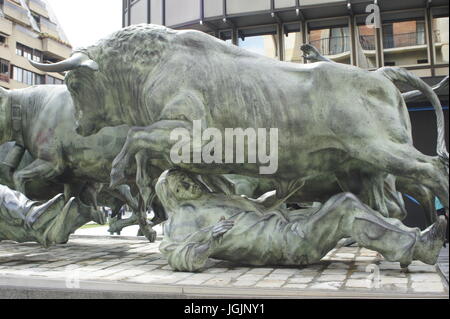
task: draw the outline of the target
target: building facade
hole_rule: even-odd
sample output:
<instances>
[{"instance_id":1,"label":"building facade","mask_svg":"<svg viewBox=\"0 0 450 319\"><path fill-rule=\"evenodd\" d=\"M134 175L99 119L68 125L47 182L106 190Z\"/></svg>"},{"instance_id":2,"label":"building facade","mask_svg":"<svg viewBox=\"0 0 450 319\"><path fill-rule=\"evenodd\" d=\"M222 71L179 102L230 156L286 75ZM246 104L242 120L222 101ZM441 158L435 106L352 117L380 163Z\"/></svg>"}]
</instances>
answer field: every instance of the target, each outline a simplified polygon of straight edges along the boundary
<instances>
[{"instance_id":1,"label":"building facade","mask_svg":"<svg viewBox=\"0 0 450 319\"><path fill-rule=\"evenodd\" d=\"M58 62L69 57L72 52L72 48L47 3L42 0L0 0L0 86L9 89L14 89L43 84L62 84L64 80L64 74L54 73L46 73L36 69L28 63L29 59L39 62Z\"/></svg>"},{"instance_id":2,"label":"building facade","mask_svg":"<svg viewBox=\"0 0 450 319\"><path fill-rule=\"evenodd\" d=\"M297 63L305 63L300 48L302 44L310 43L320 50L322 54L337 62L350 64L373 71L381 66L401 66L420 76L430 85L438 84L449 72L449 0L248 0L123 0L123 26L141 23L161 24L176 29L194 29L205 32L230 43L275 59ZM428 101L421 99L408 104L413 129L414 141L417 148L426 154L435 155L436 141L436 124L434 112ZM422 209L406 195L405 200L409 213L407 224L423 227L424 222ZM437 92L443 105L447 128L448 128L448 88ZM446 138L448 147L448 129L446 129Z\"/></svg>"}]
</instances>

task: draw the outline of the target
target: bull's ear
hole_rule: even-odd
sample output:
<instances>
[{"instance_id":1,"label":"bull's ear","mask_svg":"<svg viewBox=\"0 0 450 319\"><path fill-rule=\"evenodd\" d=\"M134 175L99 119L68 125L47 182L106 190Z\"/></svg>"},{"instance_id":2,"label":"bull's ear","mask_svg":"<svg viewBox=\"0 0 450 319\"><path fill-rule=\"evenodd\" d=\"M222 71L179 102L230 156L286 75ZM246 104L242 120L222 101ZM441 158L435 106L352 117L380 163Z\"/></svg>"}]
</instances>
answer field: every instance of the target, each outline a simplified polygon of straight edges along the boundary
<instances>
[{"instance_id":1,"label":"bull's ear","mask_svg":"<svg viewBox=\"0 0 450 319\"><path fill-rule=\"evenodd\" d=\"M89 60L86 61L81 64L81 67L86 67L92 70L93 71L98 71L99 69L99 68L98 64L94 61L89 59Z\"/></svg>"}]
</instances>

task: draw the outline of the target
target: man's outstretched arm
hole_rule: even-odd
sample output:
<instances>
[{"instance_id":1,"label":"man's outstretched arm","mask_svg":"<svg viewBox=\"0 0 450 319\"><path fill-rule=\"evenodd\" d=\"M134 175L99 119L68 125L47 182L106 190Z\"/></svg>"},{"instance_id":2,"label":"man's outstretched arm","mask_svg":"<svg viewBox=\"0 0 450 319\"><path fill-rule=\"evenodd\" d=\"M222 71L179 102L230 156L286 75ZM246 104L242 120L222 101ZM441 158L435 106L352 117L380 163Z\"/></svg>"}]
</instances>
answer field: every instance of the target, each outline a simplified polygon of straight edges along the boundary
<instances>
[{"instance_id":1,"label":"man's outstretched arm","mask_svg":"<svg viewBox=\"0 0 450 319\"><path fill-rule=\"evenodd\" d=\"M222 237L226 233L234 226L234 222L230 220L221 220L217 225L203 230L198 231L189 236L182 242L174 242L169 239L165 239L160 246L160 250L168 259L169 264L175 271L181 271L196 272L203 268L207 260L214 252L220 243Z\"/></svg>"}]
</instances>

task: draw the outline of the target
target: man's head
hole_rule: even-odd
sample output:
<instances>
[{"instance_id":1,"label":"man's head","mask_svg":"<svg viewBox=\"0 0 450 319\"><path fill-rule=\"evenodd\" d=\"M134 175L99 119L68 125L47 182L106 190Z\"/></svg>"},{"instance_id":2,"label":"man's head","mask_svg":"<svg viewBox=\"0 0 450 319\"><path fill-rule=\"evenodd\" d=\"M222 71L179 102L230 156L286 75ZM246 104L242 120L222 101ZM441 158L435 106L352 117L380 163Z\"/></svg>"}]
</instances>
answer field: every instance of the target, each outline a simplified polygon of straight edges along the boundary
<instances>
[{"instance_id":1,"label":"man's head","mask_svg":"<svg viewBox=\"0 0 450 319\"><path fill-rule=\"evenodd\" d=\"M188 200L194 200L200 198L204 193L208 191L205 186L192 175L184 171L177 169L173 169L164 172L159 179L156 188L157 195L165 207L171 207L180 202Z\"/></svg>"}]
</instances>

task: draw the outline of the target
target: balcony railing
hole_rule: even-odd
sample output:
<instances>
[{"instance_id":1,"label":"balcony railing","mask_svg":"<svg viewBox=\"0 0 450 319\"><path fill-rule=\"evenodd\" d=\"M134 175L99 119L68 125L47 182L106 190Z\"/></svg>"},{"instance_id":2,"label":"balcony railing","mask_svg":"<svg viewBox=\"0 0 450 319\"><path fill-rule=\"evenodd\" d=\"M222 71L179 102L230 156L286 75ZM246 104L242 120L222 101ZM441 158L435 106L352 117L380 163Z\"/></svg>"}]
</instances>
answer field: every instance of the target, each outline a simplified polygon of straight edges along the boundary
<instances>
[{"instance_id":1,"label":"balcony railing","mask_svg":"<svg viewBox=\"0 0 450 319\"><path fill-rule=\"evenodd\" d=\"M376 48L376 39L375 35L362 35L359 37L361 46L363 50L375 50Z\"/></svg>"},{"instance_id":2,"label":"balcony railing","mask_svg":"<svg viewBox=\"0 0 450 319\"><path fill-rule=\"evenodd\" d=\"M318 40L310 41L310 44L317 48L323 55L335 55L350 51L351 40L350 36L346 36L342 37L338 37L324 38ZM363 50L375 50L375 35L365 35L359 37L361 46L362 46Z\"/></svg>"},{"instance_id":3,"label":"balcony railing","mask_svg":"<svg viewBox=\"0 0 450 319\"><path fill-rule=\"evenodd\" d=\"M383 39L383 45L385 49L404 47L422 45L426 45L426 36L424 31L420 31L422 32L417 32L405 33L390 35L385 35Z\"/></svg>"},{"instance_id":4,"label":"balcony railing","mask_svg":"<svg viewBox=\"0 0 450 319\"><path fill-rule=\"evenodd\" d=\"M337 37L323 38L316 40L310 41L310 44L315 47L319 50L321 54L326 55L335 55L350 51L350 36L343 36L341 37Z\"/></svg>"},{"instance_id":5,"label":"balcony railing","mask_svg":"<svg viewBox=\"0 0 450 319\"><path fill-rule=\"evenodd\" d=\"M351 41L350 36L344 36L342 37L331 37L310 41L310 44L317 48L322 55L335 55L350 51L350 45ZM424 31L422 32L417 32L396 34L384 37L383 41L384 49L423 45L426 45L426 35ZM375 50L376 46L375 35L360 35L359 39L363 50ZM434 30L433 35L436 43L440 41L440 35L439 30Z\"/></svg>"},{"instance_id":6,"label":"balcony railing","mask_svg":"<svg viewBox=\"0 0 450 319\"><path fill-rule=\"evenodd\" d=\"M6 82L8 83L10 82L10 78L9 74L0 74L0 81Z\"/></svg>"}]
</instances>

